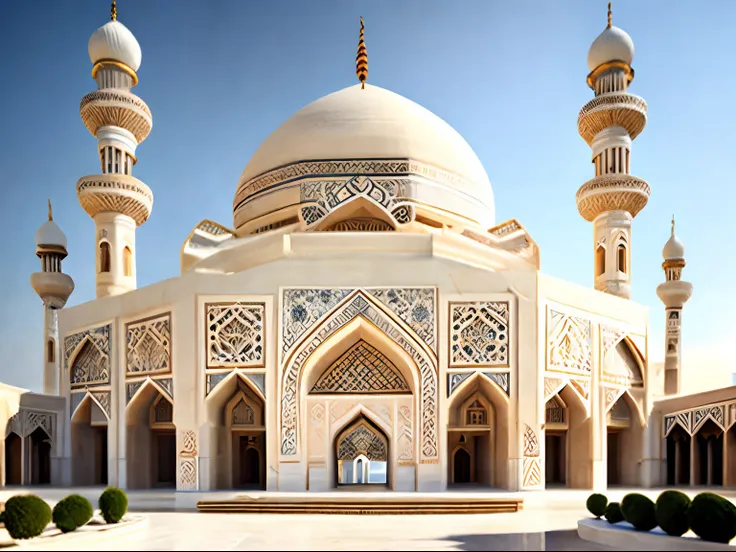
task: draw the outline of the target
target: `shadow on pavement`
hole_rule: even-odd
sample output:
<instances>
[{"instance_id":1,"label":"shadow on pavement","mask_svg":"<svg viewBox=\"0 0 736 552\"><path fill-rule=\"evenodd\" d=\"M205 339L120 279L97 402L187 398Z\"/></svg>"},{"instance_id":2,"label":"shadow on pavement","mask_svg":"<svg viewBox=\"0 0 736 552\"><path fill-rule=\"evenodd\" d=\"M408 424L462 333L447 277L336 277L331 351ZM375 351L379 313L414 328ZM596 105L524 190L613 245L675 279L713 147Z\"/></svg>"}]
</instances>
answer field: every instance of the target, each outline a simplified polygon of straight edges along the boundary
<instances>
[{"instance_id":1,"label":"shadow on pavement","mask_svg":"<svg viewBox=\"0 0 736 552\"><path fill-rule=\"evenodd\" d=\"M614 549L583 540L578 535L576 530L560 530L543 533L482 534L468 535L456 535L450 536L442 540L451 541L459 550L468 551L493 551L497 550L530 551L584 551L595 550L606 551Z\"/></svg>"}]
</instances>

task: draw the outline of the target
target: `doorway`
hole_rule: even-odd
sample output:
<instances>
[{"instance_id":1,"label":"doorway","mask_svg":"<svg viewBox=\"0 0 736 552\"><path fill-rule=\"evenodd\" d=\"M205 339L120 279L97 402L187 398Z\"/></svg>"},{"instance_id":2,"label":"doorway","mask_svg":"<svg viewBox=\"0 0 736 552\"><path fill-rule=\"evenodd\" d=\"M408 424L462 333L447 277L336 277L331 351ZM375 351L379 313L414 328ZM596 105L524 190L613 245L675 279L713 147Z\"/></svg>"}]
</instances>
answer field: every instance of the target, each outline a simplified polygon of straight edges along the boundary
<instances>
[{"instance_id":1,"label":"doorway","mask_svg":"<svg viewBox=\"0 0 736 552\"><path fill-rule=\"evenodd\" d=\"M545 473L545 477L547 486L566 485L566 437L565 433L551 433L547 432L545 436L545 448L546 452Z\"/></svg>"},{"instance_id":2,"label":"doorway","mask_svg":"<svg viewBox=\"0 0 736 552\"><path fill-rule=\"evenodd\" d=\"M35 485L50 484L51 480L51 447L50 438L43 429L39 427L29 437L30 445L30 463L31 473L30 484Z\"/></svg>"},{"instance_id":3,"label":"doorway","mask_svg":"<svg viewBox=\"0 0 736 552\"><path fill-rule=\"evenodd\" d=\"M154 437L156 442L157 456L157 469L156 486L163 487L172 487L176 485L176 438L175 433L165 432L155 432Z\"/></svg>"},{"instance_id":4,"label":"doorway","mask_svg":"<svg viewBox=\"0 0 736 552\"><path fill-rule=\"evenodd\" d=\"M607 431L607 477L608 485L615 485L620 484L619 472L620 442L619 433L617 432Z\"/></svg>"},{"instance_id":5,"label":"doorway","mask_svg":"<svg viewBox=\"0 0 736 552\"><path fill-rule=\"evenodd\" d=\"M261 477L260 454L255 445L255 437L239 436L240 468L240 483L239 487L250 488L261 488Z\"/></svg>"},{"instance_id":6,"label":"doorway","mask_svg":"<svg viewBox=\"0 0 736 552\"><path fill-rule=\"evenodd\" d=\"M454 454L453 469L453 483L457 484L464 483L471 483L471 457L467 450L463 448L458 448Z\"/></svg>"},{"instance_id":7,"label":"doorway","mask_svg":"<svg viewBox=\"0 0 736 552\"><path fill-rule=\"evenodd\" d=\"M22 444L21 439L16 433L10 433L5 440L5 485L22 485L22 469L21 471L22 457Z\"/></svg>"}]
</instances>

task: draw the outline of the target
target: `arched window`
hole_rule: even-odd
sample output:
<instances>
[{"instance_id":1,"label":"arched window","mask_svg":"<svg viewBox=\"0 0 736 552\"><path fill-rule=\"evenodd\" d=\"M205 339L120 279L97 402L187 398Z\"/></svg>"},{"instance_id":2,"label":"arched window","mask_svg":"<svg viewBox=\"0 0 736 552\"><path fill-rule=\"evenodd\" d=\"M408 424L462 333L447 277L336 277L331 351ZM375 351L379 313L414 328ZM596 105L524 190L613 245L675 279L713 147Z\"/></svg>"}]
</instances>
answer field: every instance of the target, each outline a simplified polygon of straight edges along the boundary
<instances>
[{"instance_id":1,"label":"arched window","mask_svg":"<svg viewBox=\"0 0 736 552\"><path fill-rule=\"evenodd\" d=\"M110 248L109 243L105 242L101 242L99 248L99 271L102 273L110 272Z\"/></svg>"},{"instance_id":2,"label":"arched window","mask_svg":"<svg viewBox=\"0 0 736 552\"><path fill-rule=\"evenodd\" d=\"M124 276L128 277L132 276L132 253L131 249L126 245L123 250L123 258Z\"/></svg>"},{"instance_id":3,"label":"arched window","mask_svg":"<svg viewBox=\"0 0 736 552\"><path fill-rule=\"evenodd\" d=\"M627 273L626 252L626 245L622 243L617 246L617 257L618 269L620 272Z\"/></svg>"},{"instance_id":4,"label":"arched window","mask_svg":"<svg viewBox=\"0 0 736 552\"><path fill-rule=\"evenodd\" d=\"M467 408L466 415L466 425L487 425L487 419L486 410L478 400L476 400Z\"/></svg>"},{"instance_id":5,"label":"arched window","mask_svg":"<svg viewBox=\"0 0 736 552\"><path fill-rule=\"evenodd\" d=\"M605 246L599 245L596 250L595 255L595 272L596 276L602 276L605 272Z\"/></svg>"},{"instance_id":6,"label":"arched window","mask_svg":"<svg viewBox=\"0 0 736 552\"><path fill-rule=\"evenodd\" d=\"M53 339L49 339L47 342L47 363L51 363L55 362L55 344Z\"/></svg>"}]
</instances>

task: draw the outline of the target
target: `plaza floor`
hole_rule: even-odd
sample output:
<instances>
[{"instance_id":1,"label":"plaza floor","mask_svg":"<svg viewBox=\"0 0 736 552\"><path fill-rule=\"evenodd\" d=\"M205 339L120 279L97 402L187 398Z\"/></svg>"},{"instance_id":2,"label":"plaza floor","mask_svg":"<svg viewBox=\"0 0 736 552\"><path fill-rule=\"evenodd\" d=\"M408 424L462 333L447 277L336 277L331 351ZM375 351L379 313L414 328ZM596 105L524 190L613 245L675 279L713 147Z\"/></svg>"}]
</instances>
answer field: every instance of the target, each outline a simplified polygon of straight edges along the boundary
<instances>
[{"instance_id":1,"label":"plaza floor","mask_svg":"<svg viewBox=\"0 0 736 552\"><path fill-rule=\"evenodd\" d=\"M130 492L131 511L146 512L149 519L147 526L135 532L110 537L104 541L80 542L78 546L67 544L57 548L47 545L43 549L106 550L452 550L476 551L485 550L611 550L579 539L576 532L577 520L589 516L584 508L588 491L553 490L542 492L520 494L524 499L524 509L519 513L480 515L420 515L374 516L242 514L205 514L184 510L172 511L173 493L161 491ZM94 500L100 489L32 489L36 493L52 502L77 490ZM607 492L610 500L620 500L628 490L618 489ZM655 490L644 492L654 498L660 492ZM732 499L734 493L723 492ZM696 490L684 489L691 495ZM11 494L11 489L0 495Z\"/></svg>"}]
</instances>

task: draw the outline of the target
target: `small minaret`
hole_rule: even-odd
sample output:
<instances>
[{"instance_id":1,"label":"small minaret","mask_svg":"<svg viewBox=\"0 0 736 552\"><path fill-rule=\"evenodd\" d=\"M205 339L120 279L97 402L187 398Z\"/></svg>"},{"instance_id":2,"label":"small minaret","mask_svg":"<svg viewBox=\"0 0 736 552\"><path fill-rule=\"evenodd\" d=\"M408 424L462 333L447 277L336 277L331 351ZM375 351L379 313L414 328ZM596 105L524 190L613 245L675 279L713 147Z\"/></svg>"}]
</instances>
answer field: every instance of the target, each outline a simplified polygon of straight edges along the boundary
<instances>
[{"instance_id":1,"label":"small minaret","mask_svg":"<svg viewBox=\"0 0 736 552\"><path fill-rule=\"evenodd\" d=\"M153 194L149 187L132 175L133 167L137 163L136 148L148 135L152 127L152 117L148 106L129 90L138 83L137 71L141 63L141 48L133 35L117 18L116 2L112 1L111 20L93 33L88 46L90 59L93 64L92 76L97 82L98 90L87 95L81 100L80 113L85 126L97 138L101 173L81 178L76 185L80 204L96 223L96 283L97 297L120 294L136 288L136 269L135 236L136 227L144 223L150 215L153 204Z\"/></svg>"},{"instance_id":2,"label":"small minaret","mask_svg":"<svg viewBox=\"0 0 736 552\"><path fill-rule=\"evenodd\" d=\"M673 216L672 221L671 236L665 245L662 252L664 260L662 266L666 276L666 281L658 286L656 290L658 296L665 306L666 318L666 335L664 371L665 375L664 390L666 395L672 395L680 393L681 333L682 307L691 297L693 287L691 283L681 280L681 273L686 264L684 256L684 247L681 241L675 236L675 221Z\"/></svg>"},{"instance_id":3,"label":"small minaret","mask_svg":"<svg viewBox=\"0 0 736 552\"><path fill-rule=\"evenodd\" d=\"M634 46L629 34L612 24L611 3L608 4L608 26L592 44L588 54L589 74L586 81L596 96L583 107L578 117L579 133L592 149L592 162L595 168L595 176L579 188L576 199L579 212L584 219L593 223L594 273L595 289L625 298L630 298L631 266L631 227L633 218L644 208L651 193L647 182L630 174L630 157L632 141L640 134L646 123L646 101L627 92L628 88L634 77L633 62Z\"/></svg>"},{"instance_id":4,"label":"small minaret","mask_svg":"<svg viewBox=\"0 0 736 552\"><path fill-rule=\"evenodd\" d=\"M49 200L48 209L48 221L43 224L36 233L36 255L41 259L42 271L31 274L31 286L42 299L44 306L44 362L43 393L49 395L58 395L59 391L58 385L61 368L58 322L58 315L57 310L63 308L74 289L74 282L70 276L62 272L62 261L67 255L67 240L63 232L53 220L51 205Z\"/></svg>"}]
</instances>

